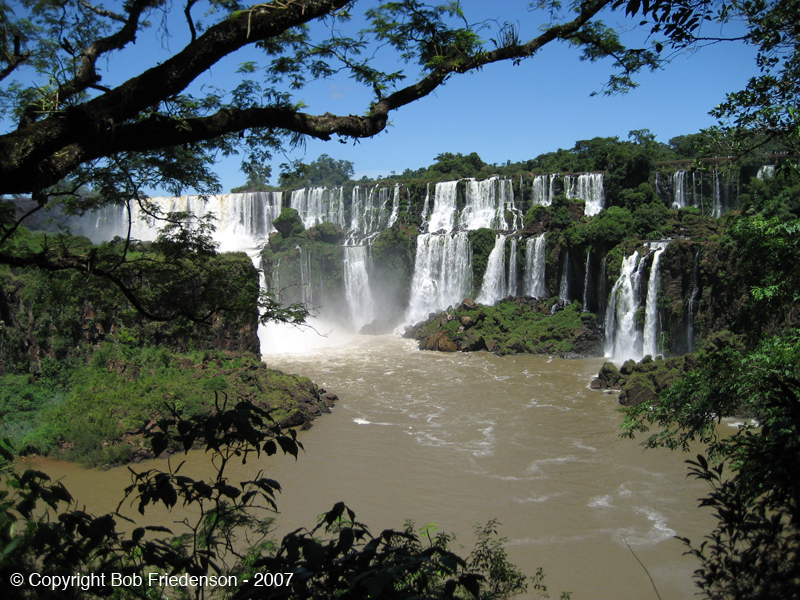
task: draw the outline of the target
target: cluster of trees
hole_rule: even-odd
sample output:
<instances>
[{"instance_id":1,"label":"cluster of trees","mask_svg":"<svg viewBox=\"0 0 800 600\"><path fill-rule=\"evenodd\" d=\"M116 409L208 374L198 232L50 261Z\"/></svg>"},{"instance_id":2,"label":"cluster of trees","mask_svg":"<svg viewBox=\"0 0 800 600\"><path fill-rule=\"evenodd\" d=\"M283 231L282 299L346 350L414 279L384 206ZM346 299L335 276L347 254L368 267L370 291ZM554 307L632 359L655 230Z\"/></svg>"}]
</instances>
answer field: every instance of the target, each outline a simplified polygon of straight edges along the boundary
<instances>
[{"instance_id":1,"label":"cluster of trees","mask_svg":"<svg viewBox=\"0 0 800 600\"><path fill-rule=\"evenodd\" d=\"M188 214L162 214L144 199L143 189L220 191L212 166L217 155L241 153L249 185L264 187L271 173L261 166L272 153L301 143L305 135L325 140L373 137L387 126L391 112L430 94L450 79L501 61L518 62L535 56L545 45L565 41L580 48L586 60L611 59L619 69L608 81L607 92L625 91L639 70L659 67L668 52L723 40L706 36L702 23L744 22L744 41L757 47L761 73L714 110L721 123L711 134L735 157L776 142L796 153L800 137L798 32L796 22L800 1L737 2L710 0L594 0L566 5L550 1L535 5L545 24L526 41L514 24L500 24L485 42L456 2L432 8L415 0L379 4L365 10L366 26L355 38L342 35L337 25L361 4L347 0L280 0L251 6L225 0L209 0L202 21L193 0L177 6L163 0L132 0L109 8L88 0L46 0L13 4L0 0L0 195L28 194L34 204L20 214L15 206L0 203L0 264L14 270L74 273L119 291L138 313L156 321L187 320L201 325L219 311L236 310L238 298L202 281L216 252L209 235L211 224ZM411 530L371 535L342 504L324 516L319 529L287 535L277 548L256 544L252 554L239 555L234 538L243 528L258 527L251 514L255 502L270 508L278 484L261 476L236 488L224 478L225 461L254 452L298 454L297 440L268 424L270 416L243 402L230 408L221 401L215 413L190 422L176 412L144 432L159 449L169 435L187 448L200 440L219 457L219 470L209 482L194 481L175 472L138 474L126 493L144 507L155 501L172 508L180 500L200 505L200 517L184 537L168 538L164 527L136 528L128 536L119 533L113 516L94 518L70 509L51 522L34 517L37 503L56 509L72 499L65 489L36 471L17 472L7 445L0 452L0 579L3 589L25 597L31 590L9 586L9 574L26 565L69 575L89 568L141 574L151 567L193 574L267 569L297 573L296 585L272 592L289 597L504 597L524 589L524 580L505 560L501 547L485 536L466 561L447 550L446 538L423 541ZM681 444L683 440L707 436L714 420L748 405L760 420L760 429L744 428L728 442L710 445L712 463L699 458L693 468L714 487L706 503L716 507L721 523L707 544L692 548L704 563L697 577L710 597L797 597L797 556L797 336L789 326L779 330L773 343L764 343L756 312L762 308L796 306L798 283L789 266L797 259L798 217L773 196L760 211L763 190L754 190L753 209L733 230L743 243L743 272L753 274L751 319L742 321L741 344L709 358L690 385L679 387L654 411L631 414L630 430L654 422L667 429L651 443ZM57 240L34 244L20 243L25 219L55 204L69 214L136 202L167 227L157 243L143 247L126 238L92 249ZM602 156L603 140L541 160L543 170L607 170L620 189L635 188L633 164L657 159L663 149L640 131L628 146ZM362 115L308 114L290 94L308 82L343 70L374 93ZM170 27L169 15L182 11L182 32L171 57L118 83L111 77L116 53L134 46L139 32L157 22ZM264 51L261 61L241 64L242 81L233 89L190 92L190 86L219 61L249 47ZM599 18L603 11L617 11L646 24L652 34L648 48L627 48ZM286 181L328 182L352 172L352 166L331 159L313 169L294 164L285 169ZM441 155L433 170L442 175L481 171L487 166L476 156ZM383 71L368 59L374 44L389 46L414 72ZM284 312L262 296L267 318L290 320L303 315ZM679 140L673 150L685 157L701 140ZM320 18L328 25L322 38L308 24ZM717 378L717 374L738 373L742 386ZM732 465L734 478L722 481L722 463ZM336 526L332 539L319 541L318 534ZM253 597L255 589L244 587L236 597Z\"/></svg>"}]
</instances>

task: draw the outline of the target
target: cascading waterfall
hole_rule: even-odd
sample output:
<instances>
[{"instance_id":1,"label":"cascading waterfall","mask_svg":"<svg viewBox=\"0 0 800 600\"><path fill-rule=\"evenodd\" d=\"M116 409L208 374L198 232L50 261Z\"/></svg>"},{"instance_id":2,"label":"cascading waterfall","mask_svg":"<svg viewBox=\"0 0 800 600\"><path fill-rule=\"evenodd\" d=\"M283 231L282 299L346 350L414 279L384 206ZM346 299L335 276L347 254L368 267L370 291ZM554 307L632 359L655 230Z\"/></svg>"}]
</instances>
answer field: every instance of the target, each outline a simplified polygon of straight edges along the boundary
<instances>
[{"instance_id":1,"label":"cascading waterfall","mask_svg":"<svg viewBox=\"0 0 800 600\"><path fill-rule=\"evenodd\" d=\"M517 238L512 236L510 243L509 262L508 267L507 288L505 296L516 296L518 287L518 272L517 249Z\"/></svg>"},{"instance_id":2,"label":"cascading waterfall","mask_svg":"<svg viewBox=\"0 0 800 600\"><path fill-rule=\"evenodd\" d=\"M550 206L552 203L554 189L553 186L555 181L556 175L553 174L549 175L539 175L535 177L532 186L532 205L537 205Z\"/></svg>"},{"instance_id":3,"label":"cascading waterfall","mask_svg":"<svg viewBox=\"0 0 800 600\"><path fill-rule=\"evenodd\" d=\"M604 182L604 173L585 173L574 175L564 175L564 187L566 197L570 199L581 199L585 201L585 214L588 216L593 216L601 212L604 207L605 201L603 182Z\"/></svg>"},{"instance_id":4,"label":"cascading waterfall","mask_svg":"<svg viewBox=\"0 0 800 600\"><path fill-rule=\"evenodd\" d=\"M569 301L569 267L570 263L569 252L567 249L563 262L559 290L559 298L564 301Z\"/></svg>"},{"instance_id":5,"label":"cascading waterfall","mask_svg":"<svg viewBox=\"0 0 800 600\"><path fill-rule=\"evenodd\" d=\"M525 289L525 294L534 297L540 298L546 296L545 279L545 234L543 233L538 236L529 238L526 243Z\"/></svg>"},{"instance_id":6,"label":"cascading waterfall","mask_svg":"<svg viewBox=\"0 0 800 600\"><path fill-rule=\"evenodd\" d=\"M636 313L639 307L638 297L641 273L639 269L640 263L638 250L631 255L623 259L620 276L611 291L609 304L606 311L605 326L606 337L604 350L606 356L619 360L641 357L641 337L635 323Z\"/></svg>"},{"instance_id":7,"label":"cascading waterfall","mask_svg":"<svg viewBox=\"0 0 800 600\"><path fill-rule=\"evenodd\" d=\"M458 181L436 182L433 209L428 224L428 231L433 233L441 230L450 231L455 227L455 218Z\"/></svg>"},{"instance_id":8,"label":"cascading waterfall","mask_svg":"<svg viewBox=\"0 0 800 600\"><path fill-rule=\"evenodd\" d=\"M712 217L719 218L722 216L723 209L721 199L721 190L718 170L714 170L712 174Z\"/></svg>"},{"instance_id":9,"label":"cascading waterfall","mask_svg":"<svg viewBox=\"0 0 800 600\"><path fill-rule=\"evenodd\" d=\"M661 256L668 246L668 242L652 242L650 246L652 258L648 283L646 304L645 307L645 319L643 337L643 355L648 355L655 357L658 353L658 334L659 322L657 306L657 301L660 279L660 274L659 265Z\"/></svg>"},{"instance_id":10,"label":"cascading waterfall","mask_svg":"<svg viewBox=\"0 0 800 600\"><path fill-rule=\"evenodd\" d=\"M508 209L513 215L516 210L513 198L513 186L511 180L494 177L482 181L466 180L466 203L459 220L460 229L471 230L481 228L506 229L510 226L506 222L505 213ZM516 223L510 225L515 229Z\"/></svg>"},{"instance_id":11,"label":"cascading waterfall","mask_svg":"<svg viewBox=\"0 0 800 600\"><path fill-rule=\"evenodd\" d=\"M292 192L290 200L290 207L298 211L305 228L309 228L325 222L333 223L343 227L345 223L344 215L343 188L339 187L332 189L322 187L301 188Z\"/></svg>"},{"instance_id":12,"label":"cascading waterfall","mask_svg":"<svg viewBox=\"0 0 800 600\"><path fill-rule=\"evenodd\" d=\"M368 190L356 185L352 190L351 215L348 236L352 239L374 236L387 227L389 217L386 214L386 207L388 203L389 191L387 187L373 187Z\"/></svg>"},{"instance_id":13,"label":"cascading waterfall","mask_svg":"<svg viewBox=\"0 0 800 600\"><path fill-rule=\"evenodd\" d=\"M686 205L686 171L677 171L672 175L673 199L672 208L677 209L684 208Z\"/></svg>"},{"instance_id":14,"label":"cascading waterfall","mask_svg":"<svg viewBox=\"0 0 800 600\"><path fill-rule=\"evenodd\" d=\"M375 315L375 305L370 287L368 272L368 246L344 246L344 286L350 314L351 324L355 331L359 331L363 326L373 322Z\"/></svg>"},{"instance_id":15,"label":"cascading waterfall","mask_svg":"<svg viewBox=\"0 0 800 600\"><path fill-rule=\"evenodd\" d=\"M426 193L424 201L423 208L421 214L421 218L422 224L426 222L428 215L429 208L430 202L430 183L426 183Z\"/></svg>"},{"instance_id":16,"label":"cascading waterfall","mask_svg":"<svg viewBox=\"0 0 800 600\"><path fill-rule=\"evenodd\" d=\"M400 188L399 184L395 184L393 192L392 203L392 211L389 217L386 227L391 228L397 220L399 213L399 208Z\"/></svg>"},{"instance_id":17,"label":"cascading waterfall","mask_svg":"<svg viewBox=\"0 0 800 600\"><path fill-rule=\"evenodd\" d=\"M774 177L775 171L775 165L762 165L758 170L757 175L757 179L762 180Z\"/></svg>"},{"instance_id":18,"label":"cascading waterfall","mask_svg":"<svg viewBox=\"0 0 800 600\"><path fill-rule=\"evenodd\" d=\"M699 258L700 254L698 250L694 255L692 274L690 295L688 300L687 313L687 352L694 352L694 320L697 307L697 302L700 290L699 287Z\"/></svg>"},{"instance_id":19,"label":"cascading waterfall","mask_svg":"<svg viewBox=\"0 0 800 600\"><path fill-rule=\"evenodd\" d=\"M480 293L475 300L479 303L489 305L494 305L506 295L507 289L505 262L505 244L507 236L503 234L498 234L493 249L489 255Z\"/></svg>"},{"instance_id":20,"label":"cascading waterfall","mask_svg":"<svg viewBox=\"0 0 800 600\"><path fill-rule=\"evenodd\" d=\"M471 293L472 259L467 232L460 232L453 235L445 234L420 234L417 239L417 251L409 304L405 318L405 323L416 323L428 317L429 314L458 303Z\"/></svg>"},{"instance_id":21,"label":"cascading waterfall","mask_svg":"<svg viewBox=\"0 0 800 600\"><path fill-rule=\"evenodd\" d=\"M215 230L212 238L220 244L220 251L234 251L252 248L260 244L275 230L272 223L280 214L282 202L282 192L256 192L202 196L153 197L146 200L164 214L172 212L189 212L195 215L204 215L210 212L215 218ZM90 218L77 219L71 226L74 233L85 235L95 243L118 236L125 237L128 232L128 215L126 206L110 206L100 210ZM131 202L131 234L136 240L151 241L155 239L162 224L142 211L138 203Z\"/></svg>"}]
</instances>

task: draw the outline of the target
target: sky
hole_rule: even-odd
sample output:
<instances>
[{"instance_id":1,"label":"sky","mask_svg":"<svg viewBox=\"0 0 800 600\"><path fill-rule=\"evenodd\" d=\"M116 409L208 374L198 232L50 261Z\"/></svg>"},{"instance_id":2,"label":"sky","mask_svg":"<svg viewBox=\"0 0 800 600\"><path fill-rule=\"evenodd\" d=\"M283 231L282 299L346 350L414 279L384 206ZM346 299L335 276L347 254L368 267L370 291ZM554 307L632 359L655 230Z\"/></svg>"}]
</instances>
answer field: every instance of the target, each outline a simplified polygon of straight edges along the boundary
<instances>
[{"instance_id":1,"label":"sky","mask_svg":"<svg viewBox=\"0 0 800 600\"><path fill-rule=\"evenodd\" d=\"M322 154L354 163L356 180L363 176L377 178L430 165L441 152L478 153L486 163L522 162L543 153L573 147L576 141L603 135L626 139L630 130L649 129L661 143L679 135L694 133L715 123L707 112L725 99L725 93L740 90L756 71L754 48L729 42L676 56L664 70L637 76L639 87L622 96L590 95L601 90L611 71L611 61L600 63L580 62L578 50L565 44L550 45L517 66L507 63L492 64L477 72L454 76L431 95L390 114L390 126L377 137L344 144L309 139L303 148L273 157L271 183L277 184L279 165L295 158L310 163ZM185 23L170 23L171 39L165 39L157 28L138 34L136 47L113 56L103 82L108 85L123 81L145 66L155 65L179 49ZM370 91L343 75L333 79L317 81L295 93L295 99L303 101L311 114L363 114L371 99ZM523 41L535 36L541 21L525 8L529 2L506 0L467 0L462 3L469 22L493 20L517 22ZM235 73L239 63L261 55L250 53L219 62L191 91L200 93L200 85L235 86L240 76ZM241 158L231 157L215 165L224 191L243 184L246 178L240 171ZM638 19L627 19L621 13L607 15L606 24L624 30L623 39L635 44L646 36L634 26ZM409 68L388 51L376 58L387 69ZM355 13L375 3L365 0L356 3ZM351 27L356 31L361 24L355 19ZM481 33L490 38L490 30Z\"/></svg>"}]
</instances>

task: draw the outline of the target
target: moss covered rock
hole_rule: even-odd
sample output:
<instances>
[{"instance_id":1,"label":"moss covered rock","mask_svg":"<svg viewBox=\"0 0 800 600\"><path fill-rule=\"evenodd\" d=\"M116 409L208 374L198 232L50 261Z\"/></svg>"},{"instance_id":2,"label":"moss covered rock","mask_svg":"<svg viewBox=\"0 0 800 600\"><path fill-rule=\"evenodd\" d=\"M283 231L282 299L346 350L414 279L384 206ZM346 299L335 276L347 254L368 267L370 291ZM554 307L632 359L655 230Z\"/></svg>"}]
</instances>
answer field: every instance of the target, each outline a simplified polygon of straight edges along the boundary
<instances>
[{"instance_id":1,"label":"moss covered rock","mask_svg":"<svg viewBox=\"0 0 800 600\"><path fill-rule=\"evenodd\" d=\"M469 299L464 300L457 309L441 313L407 331L405 336L420 340L420 349L452 351L457 350L464 351L487 350L501 355L518 353L599 355L601 351L602 334L599 330L596 317L589 313L582 313L580 303L565 306L554 300L538 300L530 297L506 298L495 307L480 305Z\"/></svg>"}]
</instances>

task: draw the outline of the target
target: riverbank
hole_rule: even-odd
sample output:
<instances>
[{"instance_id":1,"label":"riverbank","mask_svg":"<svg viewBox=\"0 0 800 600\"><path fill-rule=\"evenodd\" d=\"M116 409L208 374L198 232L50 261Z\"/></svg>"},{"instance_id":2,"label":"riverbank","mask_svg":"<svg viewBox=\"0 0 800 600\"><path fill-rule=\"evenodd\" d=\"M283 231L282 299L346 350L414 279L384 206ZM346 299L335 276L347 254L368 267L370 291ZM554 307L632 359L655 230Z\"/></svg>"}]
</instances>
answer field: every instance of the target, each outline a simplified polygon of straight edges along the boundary
<instances>
[{"instance_id":1,"label":"riverbank","mask_svg":"<svg viewBox=\"0 0 800 600\"><path fill-rule=\"evenodd\" d=\"M140 349L136 352L123 352L112 344L104 344L95 349L89 364L76 366L62 385L27 376L3 377L6 387L0 400L8 398L30 398L29 404L19 402L12 406L6 400L3 428L7 436L12 437L21 455L41 454L74 461L93 466L111 466L153 458L149 443L137 430L144 425L152 425L174 409L187 417L207 413L216 402L229 404L243 400L269 412L274 421L284 427L311 428L311 422L320 415L329 412L337 399L336 395L320 388L308 378L268 368L255 354L243 352L204 351L189 353L174 353L164 348Z\"/></svg>"}]
</instances>

